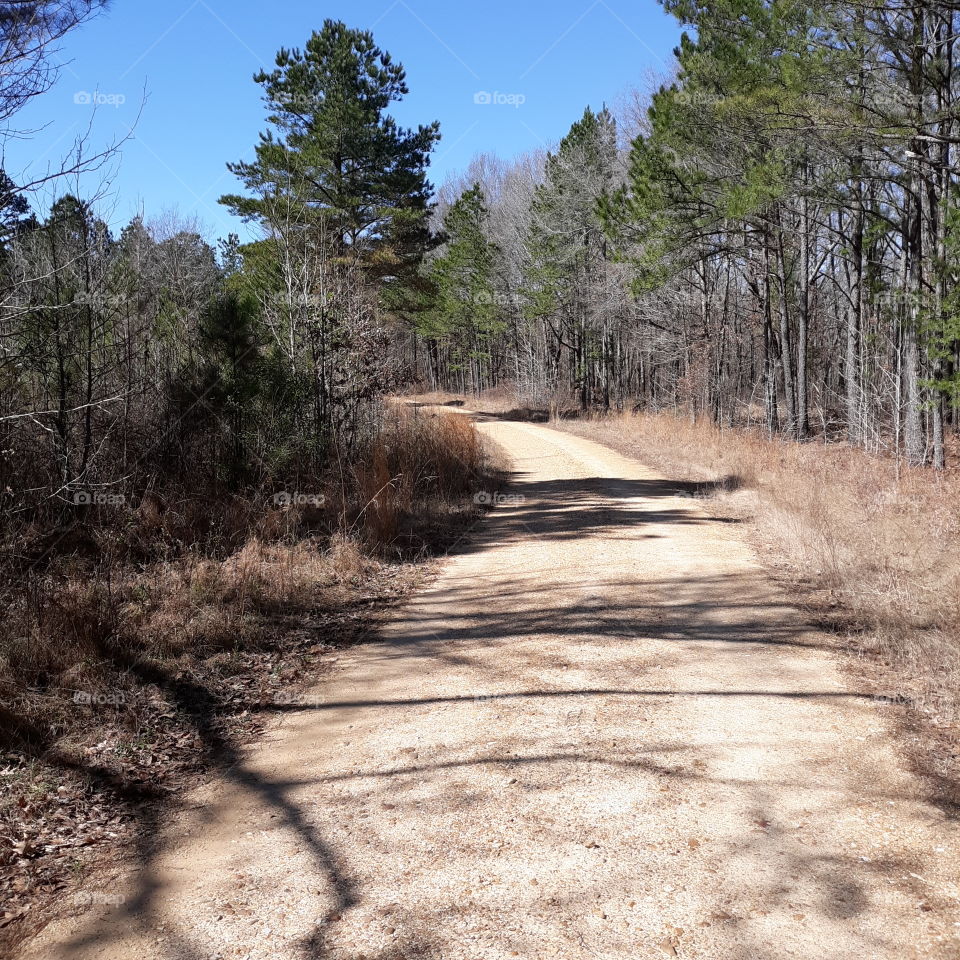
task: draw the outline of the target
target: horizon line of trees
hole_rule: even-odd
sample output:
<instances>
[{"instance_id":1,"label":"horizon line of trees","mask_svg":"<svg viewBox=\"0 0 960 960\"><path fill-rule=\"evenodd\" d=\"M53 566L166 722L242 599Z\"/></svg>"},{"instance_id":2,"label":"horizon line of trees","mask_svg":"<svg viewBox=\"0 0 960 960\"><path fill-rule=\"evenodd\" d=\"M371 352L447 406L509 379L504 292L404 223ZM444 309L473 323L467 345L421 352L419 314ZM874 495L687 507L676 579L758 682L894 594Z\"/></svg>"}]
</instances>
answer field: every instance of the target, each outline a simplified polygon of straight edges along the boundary
<instances>
[{"instance_id":1,"label":"horizon line of trees","mask_svg":"<svg viewBox=\"0 0 960 960\"><path fill-rule=\"evenodd\" d=\"M960 426L960 217L957 168L956 9L950 2L900 2L878 6L855 0L798 5L794 0L663 0L686 29L677 52L678 76L658 89L625 146L610 110L586 110L555 150L505 163L483 156L441 192L438 219L444 242L424 267L432 295L411 321L418 343L418 374L436 387L473 391L512 382L530 400L575 396L581 410L676 407L726 423L763 423L770 432L799 440L815 433L939 468L945 465L945 432Z\"/></svg>"}]
</instances>

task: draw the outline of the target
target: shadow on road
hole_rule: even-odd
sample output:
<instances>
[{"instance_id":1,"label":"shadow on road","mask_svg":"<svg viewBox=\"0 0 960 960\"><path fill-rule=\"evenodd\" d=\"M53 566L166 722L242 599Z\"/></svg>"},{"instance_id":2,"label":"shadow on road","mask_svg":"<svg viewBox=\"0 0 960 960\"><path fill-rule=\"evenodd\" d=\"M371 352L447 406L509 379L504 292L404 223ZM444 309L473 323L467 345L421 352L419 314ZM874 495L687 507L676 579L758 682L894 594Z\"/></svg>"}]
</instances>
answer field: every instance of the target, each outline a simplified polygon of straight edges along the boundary
<instances>
[{"instance_id":1,"label":"shadow on road","mask_svg":"<svg viewBox=\"0 0 960 960\"><path fill-rule=\"evenodd\" d=\"M479 669L481 658L469 652L481 650L486 663L497 664L496 646L560 639L588 648L650 638L678 645L699 644L717 657L742 657L762 647L820 647L799 616L750 575L660 576L650 596L634 600L640 569L619 580L599 571L575 601L553 605L542 579L535 583L522 571L505 571L501 579L477 582L451 578L445 587L432 591L402 635L392 634L380 644L379 659L395 659L397 671L412 670L418 661L439 660ZM310 853L316 874L300 882L324 889L331 905L299 948L303 958L348 957L338 942L336 920L365 896L335 842L321 835L304 800L311 787L342 780L371 780L372 797L393 798L391 779L431 780L439 805L469 803L451 777L459 769L484 764L515 771L571 764L584 769L626 769L676 782L705 781L718 793L744 784L683 760L689 745L657 741L618 748L587 742L575 749L545 754L533 735L509 753L493 750L478 758L432 756L428 762L376 766L306 779L271 780L249 769L237 747L222 736L203 690L135 660L125 664L144 683L157 684L199 735L216 774L272 811ZM620 540L655 538L663 525L702 526L716 522L691 500L734 482L698 483L652 479L602 478L539 480L518 471L510 491L524 500L496 508L489 522L457 553L475 554L523 540L566 543L590 536ZM394 699L378 697L275 705L273 713L382 711L388 724L396 714L482 702L492 707L519 701L541 704L558 700L595 705L621 699L661 704L681 698L773 699L784 712L806 702L844 701L850 710L872 709L870 695L831 689L728 688L593 685L587 680L566 690L558 676L569 665L545 657L542 669L558 672L539 688L504 689L494 666L488 690L479 685L473 694ZM165 851L160 837L164 819L154 807L141 823L134 857L138 860L137 889L107 925L92 924L74 940L64 960L89 947L108 948L111 930L122 937L131 926L153 933L159 923L165 892L157 881L156 861ZM770 882L770 904L785 903L791 895L791 876L814 877L824 894L820 909L833 916L855 917L866 908L866 893L838 860L811 848L805 856L780 865L780 885ZM759 858L778 841L769 799L758 791L755 834L743 839ZM166 915L166 960L208 960L209 950L170 926ZM421 937L366 957L370 960L441 957L424 930ZM880 859L864 868L875 872L922 873L922 863ZM778 956L775 946L756 944L752 956L760 960ZM511 419L511 413L480 417ZM483 602L493 594L497 604Z\"/></svg>"}]
</instances>

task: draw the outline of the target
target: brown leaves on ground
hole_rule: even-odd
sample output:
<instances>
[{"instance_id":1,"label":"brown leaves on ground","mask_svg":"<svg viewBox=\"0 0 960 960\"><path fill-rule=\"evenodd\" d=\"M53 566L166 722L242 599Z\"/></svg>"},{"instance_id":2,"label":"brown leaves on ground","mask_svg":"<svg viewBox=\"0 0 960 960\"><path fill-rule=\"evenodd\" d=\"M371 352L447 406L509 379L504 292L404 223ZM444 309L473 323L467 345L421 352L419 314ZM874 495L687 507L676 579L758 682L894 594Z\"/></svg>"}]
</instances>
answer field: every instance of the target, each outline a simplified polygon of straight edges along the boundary
<instances>
[{"instance_id":1,"label":"brown leaves on ground","mask_svg":"<svg viewBox=\"0 0 960 960\"><path fill-rule=\"evenodd\" d=\"M218 744L239 742L256 734L275 711L298 708L301 693L335 658L335 650L369 632L377 615L409 594L424 572L412 564L397 566L371 560L345 541L324 552L305 544L289 547L253 543L216 567L204 562L200 571L160 570L140 591L150 602L125 601L121 620L134 624L145 650L140 660L78 665L64 676L69 687L47 689L47 711L35 719L64 734L34 758L8 747L0 761L0 942L19 934L33 904L67 887L69 879L86 871L101 849L129 838L145 803L160 803L214 763ZM228 599L245 605L243 618L233 609L233 645L209 641L214 611L225 614Z\"/></svg>"}]
</instances>

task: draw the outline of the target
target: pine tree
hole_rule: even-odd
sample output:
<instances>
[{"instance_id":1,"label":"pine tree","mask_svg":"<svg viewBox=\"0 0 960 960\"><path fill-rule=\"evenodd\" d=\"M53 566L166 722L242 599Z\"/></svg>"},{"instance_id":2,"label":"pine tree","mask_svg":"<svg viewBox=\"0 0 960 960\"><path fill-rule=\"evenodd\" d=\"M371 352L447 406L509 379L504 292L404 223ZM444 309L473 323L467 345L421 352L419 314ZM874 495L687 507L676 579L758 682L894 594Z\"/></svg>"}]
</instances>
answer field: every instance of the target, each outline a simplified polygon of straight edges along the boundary
<instances>
[{"instance_id":1,"label":"pine tree","mask_svg":"<svg viewBox=\"0 0 960 960\"><path fill-rule=\"evenodd\" d=\"M606 108L595 114L589 107L560 143L557 152L546 157L544 182L535 191L531 207L530 260L525 287L527 317L549 321L560 345L568 349L574 363L573 379L584 409L589 405L596 385L605 392L607 338L603 335L609 262L608 245L598 207L600 198L614 187L616 170L616 123Z\"/></svg>"},{"instance_id":2,"label":"pine tree","mask_svg":"<svg viewBox=\"0 0 960 960\"><path fill-rule=\"evenodd\" d=\"M279 50L274 71L257 73L253 79L263 87L270 129L261 135L254 161L227 164L248 189L249 196L227 195L220 200L243 217L272 225L296 206L295 217L322 218L325 234L333 238L336 255L362 254L377 273L395 275L420 261L426 240L428 205L431 189L425 174L429 154L440 135L437 122L411 130L400 127L386 110L408 93L404 69L375 44L371 32L349 29L341 22L328 20L309 39L304 50Z\"/></svg>"},{"instance_id":3,"label":"pine tree","mask_svg":"<svg viewBox=\"0 0 960 960\"><path fill-rule=\"evenodd\" d=\"M486 211L484 193L477 182L454 202L444 218L442 229L447 242L440 256L432 261L428 274L434 290L433 308L424 314L419 323L420 333L432 342L434 350L439 342L450 345L453 368L461 371L461 376L470 371L470 386L478 389L486 384L489 374L491 339L503 329L494 295L494 266L498 250L485 236Z\"/></svg>"}]
</instances>

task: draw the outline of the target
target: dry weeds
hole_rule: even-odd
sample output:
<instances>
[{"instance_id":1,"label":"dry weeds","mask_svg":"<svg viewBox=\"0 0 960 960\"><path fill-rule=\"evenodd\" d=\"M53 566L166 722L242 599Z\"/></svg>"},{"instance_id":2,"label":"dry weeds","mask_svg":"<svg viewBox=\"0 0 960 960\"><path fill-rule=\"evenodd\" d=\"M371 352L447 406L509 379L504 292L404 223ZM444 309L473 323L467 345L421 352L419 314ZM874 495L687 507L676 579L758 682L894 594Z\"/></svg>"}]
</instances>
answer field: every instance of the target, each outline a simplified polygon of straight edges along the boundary
<instances>
[{"instance_id":1,"label":"dry weeds","mask_svg":"<svg viewBox=\"0 0 960 960\"><path fill-rule=\"evenodd\" d=\"M472 502L472 495L487 485L490 474L495 473L494 456L470 420L457 414L418 409L405 403L392 406L382 429L364 453L355 469L352 489L359 492L360 514L358 520L367 531L367 539L383 551L428 550L430 535L446 541L442 530L450 525L452 511L455 529L461 528L455 514Z\"/></svg>"},{"instance_id":2,"label":"dry weeds","mask_svg":"<svg viewBox=\"0 0 960 960\"><path fill-rule=\"evenodd\" d=\"M38 891L53 895L89 860L89 850L116 842L142 799L159 799L214 761L224 745L257 731L256 708L313 681L334 648L362 637L381 610L405 596L422 577L425 559L459 536L479 512L471 497L496 475L491 457L471 422L461 416L421 413L400 407L389 409L380 430L327 475L310 480L307 496L275 501L276 486L222 499L150 492L130 511L85 511L60 529L22 528L8 546L4 585L5 618L0 626L0 869L0 938L21 933L26 909Z\"/></svg>"}]
</instances>

